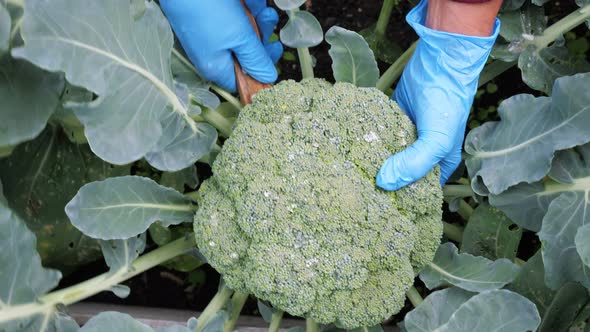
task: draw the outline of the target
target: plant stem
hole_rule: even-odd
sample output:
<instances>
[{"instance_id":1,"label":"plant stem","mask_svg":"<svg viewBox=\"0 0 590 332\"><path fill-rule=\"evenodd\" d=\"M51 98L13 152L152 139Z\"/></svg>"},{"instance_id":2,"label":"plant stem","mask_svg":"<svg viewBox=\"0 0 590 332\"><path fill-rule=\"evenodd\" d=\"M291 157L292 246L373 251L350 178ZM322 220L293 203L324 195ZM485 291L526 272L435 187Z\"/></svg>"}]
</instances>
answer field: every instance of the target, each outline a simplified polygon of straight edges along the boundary
<instances>
[{"instance_id":1,"label":"plant stem","mask_svg":"<svg viewBox=\"0 0 590 332\"><path fill-rule=\"evenodd\" d=\"M0 311L0 324L9 321L32 316L40 313L52 311L57 304L70 305L80 301L106 290L151 268L167 261L186 252L195 246L194 234L190 233L189 235L165 245L157 249L138 258L132 263L130 268L121 270L114 273L108 272L87 280L78 284L47 294L39 298L38 302L18 305L7 308Z\"/></svg>"},{"instance_id":2,"label":"plant stem","mask_svg":"<svg viewBox=\"0 0 590 332\"><path fill-rule=\"evenodd\" d=\"M214 91L227 101L229 102L238 109L242 108L240 101L227 91L218 86L214 84L210 87ZM193 72L202 79L204 79L188 59L187 59L177 50L173 48L172 51L172 55L178 59L183 65Z\"/></svg>"},{"instance_id":3,"label":"plant stem","mask_svg":"<svg viewBox=\"0 0 590 332\"><path fill-rule=\"evenodd\" d=\"M515 262L518 266L523 267L526 263L527 262L517 257L514 258L514 264Z\"/></svg>"},{"instance_id":4,"label":"plant stem","mask_svg":"<svg viewBox=\"0 0 590 332\"><path fill-rule=\"evenodd\" d=\"M443 222L443 232L446 237L453 241L460 243L462 240L464 230L463 227L459 226L455 224L451 224L446 222Z\"/></svg>"},{"instance_id":5,"label":"plant stem","mask_svg":"<svg viewBox=\"0 0 590 332\"><path fill-rule=\"evenodd\" d=\"M229 137L233 129L233 123L226 118L218 112L202 106L202 110L200 115L203 119L214 127L225 137Z\"/></svg>"},{"instance_id":6,"label":"plant stem","mask_svg":"<svg viewBox=\"0 0 590 332\"><path fill-rule=\"evenodd\" d=\"M517 61L507 62L499 60L495 60L486 66L480 75L478 83L478 88L484 85L517 64Z\"/></svg>"},{"instance_id":7,"label":"plant stem","mask_svg":"<svg viewBox=\"0 0 590 332\"><path fill-rule=\"evenodd\" d=\"M11 5L19 7L24 8L24 0L7 0L6 3Z\"/></svg>"},{"instance_id":8,"label":"plant stem","mask_svg":"<svg viewBox=\"0 0 590 332\"><path fill-rule=\"evenodd\" d=\"M418 41L416 41L392 64L380 78L377 83L376 86L379 90L384 91L391 87L396 80L400 77L406 65L415 51Z\"/></svg>"},{"instance_id":9,"label":"plant stem","mask_svg":"<svg viewBox=\"0 0 590 332\"><path fill-rule=\"evenodd\" d=\"M284 312L279 310L272 314L270 325L268 331L269 332L278 332Z\"/></svg>"},{"instance_id":10,"label":"plant stem","mask_svg":"<svg viewBox=\"0 0 590 332\"><path fill-rule=\"evenodd\" d=\"M223 332L233 332L235 327L241 311L243 307L249 296L248 294L243 293L239 292L235 292L232 297L231 302L231 311L228 320L225 321L223 325Z\"/></svg>"},{"instance_id":11,"label":"plant stem","mask_svg":"<svg viewBox=\"0 0 590 332\"><path fill-rule=\"evenodd\" d=\"M191 199L191 200L196 201L199 195L199 191L198 190L196 191L190 192L185 194L183 194Z\"/></svg>"},{"instance_id":12,"label":"plant stem","mask_svg":"<svg viewBox=\"0 0 590 332\"><path fill-rule=\"evenodd\" d=\"M548 45L567 32L586 21L590 16L590 4L576 10L544 30L543 34L534 38L534 39L529 43L535 45L538 49L542 49L548 46Z\"/></svg>"},{"instance_id":13,"label":"plant stem","mask_svg":"<svg viewBox=\"0 0 590 332\"><path fill-rule=\"evenodd\" d=\"M445 185L443 188L443 194L445 197L454 198L472 197L474 193L470 185Z\"/></svg>"},{"instance_id":14,"label":"plant stem","mask_svg":"<svg viewBox=\"0 0 590 332\"><path fill-rule=\"evenodd\" d=\"M306 332L320 332L321 329L319 324L311 319L312 318L307 318L306 321Z\"/></svg>"},{"instance_id":15,"label":"plant stem","mask_svg":"<svg viewBox=\"0 0 590 332\"><path fill-rule=\"evenodd\" d=\"M298 57L300 62L300 65L302 73L302 77L303 79L308 78L313 78L314 76L312 60L309 50L309 48L297 48Z\"/></svg>"},{"instance_id":16,"label":"plant stem","mask_svg":"<svg viewBox=\"0 0 590 332\"><path fill-rule=\"evenodd\" d=\"M408 298L414 307L416 307L423 302L423 298L422 297L419 293L417 289L413 286L406 292L407 299Z\"/></svg>"},{"instance_id":17,"label":"plant stem","mask_svg":"<svg viewBox=\"0 0 590 332\"><path fill-rule=\"evenodd\" d=\"M461 199L459 204L459 208L457 212L464 220L468 221L471 217L473 213L474 209L466 202L462 199Z\"/></svg>"},{"instance_id":18,"label":"plant stem","mask_svg":"<svg viewBox=\"0 0 590 332\"><path fill-rule=\"evenodd\" d=\"M204 310L198 318L198 324L195 332L200 332L204 328L207 323L217 312L223 308L233 293L233 291L224 285L217 293L212 299Z\"/></svg>"},{"instance_id":19,"label":"plant stem","mask_svg":"<svg viewBox=\"0 0 590 332\"><path fill-rule=\"evenodd\" d=\"M387 27L390 21L391 15L397 1L395 0L384 0L380 13L379 17L376 24L375 32L379 38L385 36Z\"/></svg>"}]
</instances>

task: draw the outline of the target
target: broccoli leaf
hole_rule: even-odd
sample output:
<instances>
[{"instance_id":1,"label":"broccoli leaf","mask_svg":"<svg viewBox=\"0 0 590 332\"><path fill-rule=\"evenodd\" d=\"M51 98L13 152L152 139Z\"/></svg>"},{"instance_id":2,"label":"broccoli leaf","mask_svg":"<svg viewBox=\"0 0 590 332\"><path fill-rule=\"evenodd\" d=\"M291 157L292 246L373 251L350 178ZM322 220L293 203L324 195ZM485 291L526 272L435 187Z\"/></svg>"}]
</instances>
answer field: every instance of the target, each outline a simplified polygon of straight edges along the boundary
<instances>
[{"instance_id":1,"label":"broccoli leaf","mask_svg":"<svg viewBox=\"0 0 590 332\"><path fill-rule=\"evenodd\" d=\"M0 3L0 55L8 50L10 41L11 25L11 18L7 8L1 1Z\"/></svg>"},{"instance_id":2,"label":"broccoli leaf","mask_svg":"<svg viewBox=\"0 0 590 332\"><path fill-rule=\"evenodd\" d=\"M100 241L100 244L105 261L110 269L110 273L115 273L122 269L126 271L131 269L131 265L136 258L145 250L146 240L145 233L139 236L135 236L125 240L120 240Z\"/></svg>"},{"instance_id":3,"label":"broccoli leaf","mask_svg":"<svg viewBox=\"0 0 590 332\"><path fill-rule=\"evenodd\" d=\"M96 241L85 236L72 226L63 209L81 186L89 182L100 180L113 176L129 174L130 166L114 166L104 162L93 154L87 146L74 144L69 141L58 127L49 127L34 140L18 146L10 157L0 160L0 177L4 184L4 192L10 206L36 235L39 253L45 265L62 268L67 268L92 261L100 257L100 248Z\"/></svg>"},{"instance_id":4,"label":"broccoli leaf","mask_svg":"<svg viewBox=\"0 0 590 332\"><path fill-rule=\"evenodd\" d=\"M586 266L590 268L590 223L588 223L578 229L575 239L575 242L578 253Z\"/></svg>"},{"instance_id":5,"label":"broccoli leaf","mask_svg":"<svg viewBox=\"0 0 590 332\"><path fill-rule=\"evenodd\" d=\"M75 227L82 231L86 235L103 240L126 239L140 234L146 231L151 224L158 221L167 226L192 220L194 211L190 199L172 189L159 185L151 179L135 176L127 176L107 179L103 181L86 184L66 206L66 212Z\"/></svg>"},{"instance_id":6,"label":"broccoli leaf","mask_svg":"<svg viewBox=\"0 0 590 332\"><path fill-rule=\"evenodd\" d=\"M199 180L197 174L197 168L193 165L189 167L176 172L164 172L161 177L160 184L164 186L172 188L180 192L184 192L185 185L194 190L199 184Z\"/></svg>"},{"instance_id":7,"label":"broccoli leaf","mask_svg":"<svg viewBox=\"0 0 590 332\"><path fill-rule=\"evenodd\" d=\"M312 47L321 43L323 39L323 32L319 21L311 14L309 12L296 10L298 11L288 11L289 19L287 23L280 31L280 39L282 43L289 47L296 48Z\"/></svg>"},{"instance_id":8,"label":"broccoli leaf","mask_svg":"<svg viewBox=\"0 0 590 332\"><path fill-rule=\"evenodd\" d=\"M458 254L457 249L454 244L448 242L441 245L437 251L434 260L425 269L420 272L420 278L430 290L443 285L453 285L472 292L481 292L501 288L512 281L518 275L519 269L516 265L506 259L500 259L495 261L491 261L483 257L478 257L468 254Z\"/></svg>"},{"instance_id":9,"label":"broccoli leaf","mask_svg":"<svg viewBox=\"0 0 590 332\"><path fill-rule=\"evenodd\" d=\"M175 142L183 143L188 138L183 130L187 126L192 132L190 138L192 145L201 147L182 160L185 168L202 156L203 151L211 147L216 138L209 124L195 123L189 116L187 108L175 94L170 66L170 58L173 42L172 32L162 13L154 2L146 2L144 15L135 20L132 15L129 1L111 0L87 3L71 0L58 0L50 2L38 0L26 1L26 12L21 31L26 45L12 50L13 56L26 59L45 69L64 72L69 82L96 93L99 97L90 103L72 103L76 115L85 127L85 134L93 151L103 159L115 164L125 164L140 159L148 153L169 153L170 147ZM176 126L174 131L164 131L165 125L182 121L184 126ZM169 120L174 116L179 120Z\"/></svg>"},{"instance_id":10,"label":"broccoli leaf","mask_svg":"<svg viewBox=\"0 0 590 332\"><path fill-rule=\"evenodd\" d=\"M89 320L80 330L80 332L91 332L114 331L139 332L153 332L154 330L150 327L134 319L129 315L116 312L103 312Z\"/></svg>"},{"instance_id":11,"label":"broccoli leaf","mask_svg":"<svg viewBox=\"0 0 590 332\"><path fill-rule=\"evenodd\" d=\"M450 288L432 293L417 307L406 316L404 323L407 332L422 332L426 331L449 332L493 331L516 332L535 331L540 322L540 318L534 304L521 295L505 290L497 290L487 291L479 294L475 294L456 288Z\"/></svg>"},{"instance_id":12,"label":"broccoli leaf","mask_svg":"<svg viewBox=\"0 0 590 332\"><path fill-rule=\"evenodd\" d=\"M520 274L508 288L526 297L534 302L542 318L542 322L538 330L540 332L566 331L584 304L588 301L589 297L587 292L584 287L576 283L568 283L556 291L549 289L545 284L545 275L541 251L532 256L523 267Z\"/></svg>"},{"instance_id":13,"label":"broccoli leaf","mask_svg":"<svg viewBox=\"0 0 590 332\"><path fill-rule=\"evenodd\" d=\"M549 171L555 151L576 146L590 141L590 130L586 124L590 122L590 94L586 93L590 87L590 74L586 73L558 79L555 84L552 97L540 97L536 98L531 95L518 95L505 100L498 109L501 121L497 122L489 122L471 131L466 138L465 149L468 154L466 162L473 188L478 194L499 194L511 186L524 182L530 183L542 179ZM510 168L510 172L501 171Z\"/></svg>"},{"instance_id":14,"label":"broccoli leaf","mask_svg":"<svg viewBox=\"0 0 590 332\"><path fill-rule=\"evenodd\" d=\"M4 311L16 305L33 302L40 296L56 286L61 278L61 273L56 270L47 269L42 266L40 257L36 250L36 240L34 234L27 228L22 220L2 202L0 202L0 266L11 268L3 268L0 274L0 307ZM0 330L11 332L22 331L26 328L31 331L46 331L50 326L54 316L54 308L48 308L43 313L16 321L12 321L5 323L0 323Z\"/></svg>"},{"instance_id":15,"label":"broccoli leaf","mask_svg":"<svg viewBox=\"0 0 590 332\"><path fill-rule=\"evenodd\" d=\"M502 212L488 205L481 205L476 208L467 225L464 232L461 244L461 252L484 257L493 260L501 258L506 258L512 261L515 257L522 234L522 229L518 227L512 228L514 225Z\"/></svg>"},{"instance_id":16,"label":"broccoli leaf","mask_svg":"<svg viewBox=\"0 0 590 332\"><path fill-rule=\"evenodd\" d=\"M50 73L36 67L25 61L12 59L5 57L0 60L0 98L1 102L0 109L0 146L15 145L35 138L45 127L50 116L56 109L59 103L60 94L64 86L64 81L62 75Z\"/></svg>"},{"instance_id":17,"label":"broccoli leaf","mask_svg":"<svg viewBox=\"0 0 590 332\"><path fill-rule=\"evenodd\" d=\"M351 31L335 26L334 26L327 31L325 38L327 42L331 45L329 52L333 62L332 66L334 78L339 82L348 82L360 87L375 87L376 83L379 78L379 70L373 52L362 36L355 32Z\"/></svg>"}]
</instances>

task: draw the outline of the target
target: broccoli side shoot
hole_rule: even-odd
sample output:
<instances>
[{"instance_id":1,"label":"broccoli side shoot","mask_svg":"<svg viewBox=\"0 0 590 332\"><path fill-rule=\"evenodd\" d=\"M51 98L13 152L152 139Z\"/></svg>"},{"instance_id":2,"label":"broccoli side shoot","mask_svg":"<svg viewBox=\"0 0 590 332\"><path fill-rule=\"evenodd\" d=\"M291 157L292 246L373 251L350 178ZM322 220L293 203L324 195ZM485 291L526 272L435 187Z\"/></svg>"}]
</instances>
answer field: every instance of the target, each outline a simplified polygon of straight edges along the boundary
<instances>
[{"instance_id":1,"label":"broccoli side shoot","mask_svg":"<svg viewBox=\"0 0 590 332\"><path fill-rule=\"evenodd\" d=\"M419 270L432 259L442 235L441 211L442 197L437 169L418 182L390 194L375 186L375 177L382 163L391 155L404 149L416 139L415 127L394 102L377 89L356 87L345 83L330 84L317 78L301 82L285 81L256 95L252 104L242 110L231 137L226 142L213 167L213 176L203 184L194 225L198 246L211 265L221 273L230 288L252 294L293 315L308 317L325 324L332 323L347 329L374 325L398 312L404 304L405 294Z\"/></svg>"}]
</instances>

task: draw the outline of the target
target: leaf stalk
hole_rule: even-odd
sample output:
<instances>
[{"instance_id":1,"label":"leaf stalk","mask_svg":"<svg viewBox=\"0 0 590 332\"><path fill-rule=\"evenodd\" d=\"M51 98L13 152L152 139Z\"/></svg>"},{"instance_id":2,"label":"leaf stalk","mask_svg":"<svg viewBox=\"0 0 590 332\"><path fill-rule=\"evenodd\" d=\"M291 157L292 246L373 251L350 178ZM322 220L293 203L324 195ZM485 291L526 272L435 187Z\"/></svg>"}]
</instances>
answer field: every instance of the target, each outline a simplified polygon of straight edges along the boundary
<instances>
[{"instance_id":1,"label":"leaf stalk","mask_svg":"<svg viewBox=\"0 0 590 332\"><path fill-rule=\"evenodd\" d=\"M381 76L376 85L377 89L378 89L384 92L393 85L393 84L401 75L406 65L415 51L417 46L418 41L416 41L387 69L385 73Z\"/></svg>"}]
</instances>

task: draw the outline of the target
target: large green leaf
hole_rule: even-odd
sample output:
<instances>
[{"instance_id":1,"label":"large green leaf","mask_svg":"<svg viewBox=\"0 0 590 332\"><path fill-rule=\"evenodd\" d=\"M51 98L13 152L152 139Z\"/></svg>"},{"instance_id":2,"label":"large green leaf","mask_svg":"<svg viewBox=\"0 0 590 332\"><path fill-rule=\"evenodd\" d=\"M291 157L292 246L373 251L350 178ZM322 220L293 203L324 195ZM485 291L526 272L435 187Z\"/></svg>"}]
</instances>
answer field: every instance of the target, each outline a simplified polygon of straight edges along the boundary
<instances>
[{"instance_id":1,"label":"large green leaf","mask_svg":"<svg viewBox=\"0 0 590 332\"><path fill-rule=\"evenodd\" d=\"M424 301L413 310L406 315L404 321L405 329L409 332L420 331L418 332L429 331L435 331L448 322L450 318L458 308L475 294L456 287L453 287L431 293Z\"/></svg>"},{"instance_id":2,"label":"large green leaf","mask_svg":"<svg viewBox=\"0 0 590 332\"><path fill-rule=\"evenodd\" d=\"M61 278L60 272L55 270L47 269L42 266L40 257L36 251L36 240L34 234L28 230L24 222L2 202L0 202L0 264L2 268L0 274L0 316L3 309L8 309L13 306L33 302L40 296L56 286ZM0 330L9 332L26 331L47 331L51 323L53 315L53 307L42 314L16 321L5 323L0 323Z\"/></svg>"},{"instance_id":3,"label":"large green leaf","mask_svg":"<svg viewBox=\"0 0 590 332\"><path fill-rule=\"evenodd\" d=\"M573 192L577 195L583 195L590 190L590 166L588 162L590 155L590 146L586 144L568 152L558 152L552 163L549 179L541 182L530 184L519 184L498 195L490 195L489 200L491 204L505 212L514 222L523 227L538 232L541 228L542 222L553 200L566 192ZM571 215L576 211L565 211Z\"/></svg>"},{"instance_id":4,"label":"large green leaf","mask_svg":"<svg viewBox=\"0 0 590 332\"><path fill-rule=\"evenodd\" d=\"M0 2L0 55L8 50L10 41L11 25L11 18L9 14L8 10L2 2Z\"/></svg>"},{"instance_id":5,"label":"large green leaf","mask_svg":"<svg viewBox=\"0 0 590 332\"><path fill-rule=\"evenodd\" d=\"M163 173L159 182L161 185L172 188L180 192L184 192L185 186L194 189L198 186L199 180L197 174L197 168L193 165L177 172L165 172Z\"/></svg>"},{"instance_id":6,"label":"large green leaf","mask_svg":"<svg viewBox=\"0 0 590 332\"><path fill-rule=\"evenodd\" d=\"M138 321L126 314L115 312L103 312L92 318L87 322L84 325L80 330L80 332L95 332L114 331L137 332L153 332L154 330L149 326Z\"/></svg>"},{"instance_id":7,"label":"large green leaf","mask_svg":"<svg viewBox=\"0 0 590 332\"><path fill-rule=\"evenodd\" d=\"M541 252L539 251L532 257L527 262L523 267L518 277L509 285L509 289L522 295L534 302L542 319L538 332L566 331L571 324L582 307L589 299L588 293L583 286L576 283L568 283L556 291L549 289L545 284L545 275Z\"/></svg>"},{"instance_id":8,"label":"large green leaf","mask_svg":"<svg viewBox=\"0 0 590 332\"><path fill-rule=\"evenodd\" d=\"M89 103L72 104L76 115L85 127L85 134L93 151L103 159L115 164L124 164L140 159L149 153L172 154L176 155L177 151L170 151L174 143L189 139L193 147L190 151L184 150L190 156L185 156L183 168L202 157L203 151L211 147L216 138L213 128L207 124L196 123L190 118L187 106L175 94L170 65L170 58L173 42L172 32L162 13L154 2L145 2L145 13L135 20L128 1L111 0L87 2L73 0L31 0L26 2L22 31L25 47L12 49L13 56L26 59L45 69L64 72L69 82L96 93L99 98ZM192 134L189 138L185 132L188 127ZM176 124L171 129L170 123Z\"/></svg>"},{"instance_id":9,"label":"large green leaf","mask_svg":"<svg viewBox=\"0 0 590 332\"><path fill-rule=\"evenodd\" d=\"M451 288L432 293L416 308L407 315L404 323L408 332L470 332L475 331L498 332L518 332L535 331L540 322L540 318L534 304L524 297L515 293L505 290L494 290L476 294L471 293L455 288Z\"/></svg>"},{"instance_id":10,"label":"large green leaf","mask_svg":"<svg viewBox=\"0 0 590 332\"><path fill-rule=\"evenodd\" d=\"M36 235L38 244L38 250L45 265L68 269L100 258L100 249L97 242L85 236L72 226L64 211L65 206L81 186L89 182L103 179L113 176L129 174L130 166L114 166L104 162L93 154L87 146L72 144L58 128L49 127L35 140L18 146L10 157L0 160L0 177L4 185L4 192L10 206Z\"/></svg>"},{"instance_id":11,"label":"large green leaf","mask_svg":"<svg viewBox=\"0 0 590 332\"><path fill-rule=\"evenodd\" d=\"M582 192L573 192L569 191L562 194L551 202L538 235L542 242L543 260L545 264L546 282L550 288L556 289L568 282L573 281L579 282L590 289L590 267L584 264L576 249L575 237L579 228L590 223L590 213L588 195L588 191Z\"/></svg>"},{"instance_id":12,"label":"large green leaf","mask_svg":"<svg viewBox=\"0 0 590 332\"><path fill-rule=\"evenodd\" d=\"M376 83L379 78L379 70L373 52L362 36L355 32L351 31L335 26L334 26L327 31L325 38L331 46L329 53L333 61L332 66L334 78L338 82L348 82L360 87L375 87Z\"/></svg>"},{"instance_id":13,"label":"large green leaf","mask_svg":"<svg viewBox=\"0 0 590 332\"><path fill-rule=\"evenodd\" d=\"M289 11L289 19L287 23L280 31L280 39L282 43L289 47L296 48L312 47L321 43L323 39L323 32L320 24L316 18L308 12L295 10L297 11Z\"/></svg>"},{"instance_id":14,"label":"large green leaf","mask_svg":"<svg viewBox=\"0 0 590 332\"><path fill-rule=\"evenodd\" d=\"M49 118L58 105L60 96L64 86L64 82L61 75L49 73L25 61L12 59L5 55L0 61L0 146L14 145L35 138L45 127Z\"/></svg>"},{"instance_id":15,"label":"large green leaf","mask_svg":"<svg viewBox=\"0 0 590 332\"><path fill-rule=\"evenodd\" d=\"M590 64L585 60L571 54L563 44L563 40L560 35L555 42L549 46L544 42L538 41L543 39L547 21L543 7L539 7L540 0L536 0L537 4L528 3L517 10L504 12L499 16L502 22L501 35L506 43L499 42L495 47L491 55L505 61L513 61L518 59L518 65L522 72L522 80L532 88L549 94L552 89L555 79L581 72L590 71Z\"/></svg>"},{"instance_id":16,"label":"large green leaf","mask_svg":"<svg viewBox=\"0 0 590 332\"><path fill-rule=\"evenodd\" d=\"M575 239L575 242L578 253L586 266L590 268L590 223L588 223L578 229Z\"/></svg>"},{"instance_id":17,"label":"large green leaf","mask_svg":"<svg viewBox=\"0 0 590 332\"><path fill-rule=\"evenodd\" d=\"M103 181L90 183L83 186L76 195L66 206L66 212L73 225L87 235L94 238L106 240L121 239L126 239L145 232L153 222L160 221L165 225L172 225L192 220L194 212L190 199L172 189L159 185L151 179L135 176L126 176L107 179Z\"/></svg>"},{"instance_id":18,"label":"large green leaf","mask_svg":"<svg viewBox=\"0 0 590 332\"><path fill-rule=\"evenodd\" d=\"M517 275L520 269L516 265L506 259L500 259L495 261L491 261L483 257L479 257L468 254L458 254L458 251L454 244L448 242L441 245L438 249L432 262L420 272L420 278L430 290L445 285L453 285L469 291L480 292L501 288L512 281Z\"/></svg>"},{"instance_id":19,"label":"large green leaf","mask_svg":"<svg viewBox=\"0 0 590 332\"><path fill-rule=\"evenodd\" d=\"M466 138L465 149L468 154L466 164L475 191L481 194L499 194L511 186L524 182L530 183L542 179L549 171L555 151L576 146L590 141L590 129L587 125L590 121L590 96L587 92L590 88L590 74L586 73L558 79L555 84L552 97L540 97L536 98L531 95L518 95L503 101L498 110L501 122L489 122L471 131Z\"/></svg>"},{"instance_id":20,"label":"large green leaf","mask_svg":"<svg viewBox=\"0 0 590 332\"><path fill-rule=\"evenodd\" d=\"M513 225L513 223L500 211L488 205L480 205L474 212L466 226L461 243L461 252L484 257L493 260L501 258L506 258L510 260L514 260L522 234L522 229Z\"/></svg>"},{"instance_id":21,"label":"large green leaf","mask_svg":"<svg viewBox=\"0 0 590 332\"><path fill-rule=\"evenodd\" d=\"M522 72L522 79L531 88L550 94L554 83L557 78L576 74L577 73L590 71L590 64L584 59L574 55L562 43L539 49L532 46L528 47L520 56L518 62L518 66Z\"/></svg>"}]
</instances>

